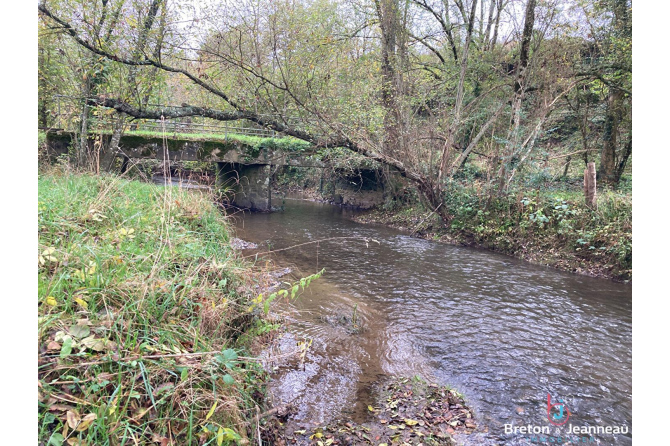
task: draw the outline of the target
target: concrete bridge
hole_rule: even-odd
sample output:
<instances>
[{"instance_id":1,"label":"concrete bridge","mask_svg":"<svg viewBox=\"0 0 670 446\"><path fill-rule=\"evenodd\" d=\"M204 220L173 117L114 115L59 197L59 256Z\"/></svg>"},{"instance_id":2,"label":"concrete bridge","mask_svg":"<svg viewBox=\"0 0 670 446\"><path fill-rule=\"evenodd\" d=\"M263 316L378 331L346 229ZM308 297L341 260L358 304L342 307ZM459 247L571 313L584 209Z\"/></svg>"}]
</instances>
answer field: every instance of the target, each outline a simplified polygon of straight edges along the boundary
<instances>
[{"instance_id":1,"label":"concrete bridge","mask_svg":"<svg viewBox=\"0 0 670 446\"><path fill-rule=\"evenodd\" d=\"M195 138L186 134L168 133L163 136L142 134L130 131L122 136L119 144L120 152L118 156L130 159L155 159L161 161L196 161L216 163L217 184L232 187L234 194L234 204L240 207L257 211L270 211L272 207L272 166L325 167L322 163L309 159L299 150L308 147L302 142L288 145L288 149L279 147L271 138L252 138L230 134L225 136L213 135L211 139ZM46 133L47 154L51 157L66 154L75 137L74 132L50 129ZM111 138L110 134L102 134L103 144L108 144Z\"/></svg>"}]
</instances>

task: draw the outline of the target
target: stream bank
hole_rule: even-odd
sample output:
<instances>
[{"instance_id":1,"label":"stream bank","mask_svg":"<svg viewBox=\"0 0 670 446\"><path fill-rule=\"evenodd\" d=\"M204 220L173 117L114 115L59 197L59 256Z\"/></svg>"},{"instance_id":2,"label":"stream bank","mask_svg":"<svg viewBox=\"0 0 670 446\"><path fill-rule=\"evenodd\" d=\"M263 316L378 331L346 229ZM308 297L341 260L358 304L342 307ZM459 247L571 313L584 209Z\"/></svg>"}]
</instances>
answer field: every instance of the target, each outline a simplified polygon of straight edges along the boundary
<instances>
[{"instance_id":1,"label":"stream bank","mask_svg":"<svg viewBox=\"0 0 670 446\"><path fill-rule=\"evenodd\" d=\"M240 242L232 239L230 221L220 213L207 189L189 190L131 181L112 175L94 176L51 167L40 173L38 220L38 427L40 444L60 445L129 444L151 445L220 443L257 444L257 413L265 410L267 374L256 355L268 344L268 335L279 324L261 311L248 311L258 294L276 283L278 278L253 267L239 255Z\"/></svg>"}]
</instances>

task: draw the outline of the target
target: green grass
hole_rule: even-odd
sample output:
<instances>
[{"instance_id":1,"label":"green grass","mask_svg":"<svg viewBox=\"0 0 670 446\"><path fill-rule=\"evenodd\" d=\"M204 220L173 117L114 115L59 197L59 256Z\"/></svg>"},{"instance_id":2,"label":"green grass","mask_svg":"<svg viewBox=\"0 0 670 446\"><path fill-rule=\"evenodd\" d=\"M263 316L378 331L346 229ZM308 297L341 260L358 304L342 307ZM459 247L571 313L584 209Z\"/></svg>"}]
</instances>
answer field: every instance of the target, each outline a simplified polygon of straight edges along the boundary
<instances>
[{"instance_id":1,"label":"green grass","mask_svg":"<svg viewBox=\"0 0 670 446\"><path fill-rule=\"evenodd\" d=\"M52 171L39 177L39 251L38 256L39 436L41 444L133 445L156 444L166 437L176 444L217 444L217 434L227 442L239 437L243 443L253 431L250 420L263 400L264 371L248 352L258 333L263 333L269 324L263 311L251 310L260 280L229 246L230 228L207 194L129 181L112 176L98 177Z\"/></svg>"}]
</instances>

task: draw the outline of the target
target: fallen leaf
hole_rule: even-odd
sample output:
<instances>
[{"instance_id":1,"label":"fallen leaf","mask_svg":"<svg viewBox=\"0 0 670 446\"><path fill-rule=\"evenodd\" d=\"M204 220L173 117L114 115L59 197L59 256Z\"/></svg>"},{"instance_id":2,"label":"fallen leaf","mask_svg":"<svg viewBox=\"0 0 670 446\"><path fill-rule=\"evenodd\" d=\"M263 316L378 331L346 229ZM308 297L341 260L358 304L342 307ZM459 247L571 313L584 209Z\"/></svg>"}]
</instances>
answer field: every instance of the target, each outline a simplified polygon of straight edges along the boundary
<instances>
[{"instance_id":1,"label":"fallen leaf","mask_svg":"<svg viewBox=\"0 0 670 446\"><path fill-rule=\"evenodd\" d=\"M90 333L90 328L86 325L78 325L80 324L70 327L69 332L74 337L82 339L87 337Z\"/></svg>"},{"instance_id":2,"label":"fallen leaf","mask_svg":"<svg viewBox=\"0 0 670 446\"><path fill-rule=\"evenodd\" d=\"M222 426L221 428L220 426L217 433L217 446L222 446L224 437L223 430Z\"/></svg>"},{"instance_id":3,"label":"fallen leaf","mask_svg":"<svg viewBox=\"0 0 670 446\"><path fill-rule=\"evenodd\" d=\"M57 304L57 300L52 296L48 296L46 299L46 303L51 306L56 306Z\"/></svg>"},{"instance_id":4,"label":"fallen leaf","mask_svg":"<svg viewBox=\"0 0 670 446\"><path fill-rule=\"evenodd\" d=\"M47 347L47 351L60 351L61 347L61 346L58 342L52 341L48 343Z\"/></svg>"},{"instance_id":5,"label":"fallen leaf","mask_svg":"<svg viewBox=\"0 0 670 446\"><path fill-rule=\"evenodd\" d=\"M81 343L85 347L95 351L100 352L105 350L105 340L97 338L93 335L82 340Z\"/></svg>"},{"instance_id":6,"label":"fallen leaf","mask_svg":"<svg viewBox=\"0 0 670 446\"><path fill-rule=\"evenodd\" d=\"M117 374L103 372L96 375L96 379L99 383L106 380L108 381L112 379L113 377L117 375Z\"/></svg>"},{"instance_id":7,"label":"fallen leaf","mask_svg":"<svg viewBox=\"0 0 670 446\"><path fill-rule=\"evenodd\" d=\"M88 429L92 422L96 420L97 419L97 415L93 413L89 413L82 419L79 425L76 430L82 432L80 431L84 431Z\"/></svg>"},{"instance_id":8,"label":"fallen leaf","mask_svg":"<svg viewBox=\"0 0 670 446\"><path fill-rule=\"evenodd\" d=\"M417 420L409 419L404 419L405 424L407 424L409 426L413 426L418 424L419 422Z\"/></svg>"},{"instance_id":9,"label":"fallen leaf","mask_svg":"<svg viewBox=\"0 0 670 446\"><path fill-rule=\"evenodd\" d=\"M169 442L168 438L153 432L152 437L152 442L161 444L159 445L162 446L167 446Z\"/></svg>"},{"instance_id":10,"label":"fallen leaf","mask_svg":"<svg viewBox=\"0 0 670 446\"><path fill-rule=\"evenodd\" d=\"M48 410L51 411L61 411L65 412L73 410L73 407L67 405L61 404L53 404L49 406Z\"/></svg>"},{"instance_id":11,"label":"fallen leaf","mask_svg":"<svg viewBox=\"0 0 670 446\"><path fill-rule=\"evenodd\" d=\"M73 341L71 337L66 335L63 339L63 344L60 351L60 358L64 358L71 354L73 346Z\"/></svg>"},{"instance_id":12,"label":"fallen leaf","mask_svg":"<svg viewBox=\"0 0 670 446\"><path fill-rule=\"evenodd\" d=\"M75 297L74 299L79 305L85 309L89 308L88 307L88 303L82 299L78 297Z\"/></svg>"},{"instance_id":13,"label":"fallen leaf","mask_svg":"<svg viewBox=\"0 0 670 446\"><path fill-rule=\"evenodd\" d=\"M78 425L81 419L79 415L76 411L67 411L66 414L66 418L68 426L72 429L75 429Z\"/></svg>"},{"instance_id":14,"label":"fallen leaf","mask_svg":"<svg viewBox=\"0 0 670 446\"><path fill-rule=\"evenodd\" d=\"M218 404L218 401L215 401L212 407L209 411L207 415L206 416L205 420L208 420L213 415Z\"/></svg>"}]
</instances>

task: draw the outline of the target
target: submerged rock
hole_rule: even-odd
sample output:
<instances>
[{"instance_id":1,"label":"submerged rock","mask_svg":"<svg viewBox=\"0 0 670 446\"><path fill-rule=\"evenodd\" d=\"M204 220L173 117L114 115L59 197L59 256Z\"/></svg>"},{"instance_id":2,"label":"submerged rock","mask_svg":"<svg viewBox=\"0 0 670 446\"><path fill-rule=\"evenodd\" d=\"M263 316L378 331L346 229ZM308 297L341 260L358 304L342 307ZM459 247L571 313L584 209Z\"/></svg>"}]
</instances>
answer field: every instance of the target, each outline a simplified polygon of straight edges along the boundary
<instances>
[{"instance_id":1,"label":"submerged rock","mask_svg":"<svg viewBox=\"0 0 670 446\"><path fill-rule=\"evenodd\" d=\"M253 249L257 249L258 245L254 243L242 240L242 239L237 238L233 238L230 240L230 244L233 249L238 250Z\"/></svg>"}]
</instances>

